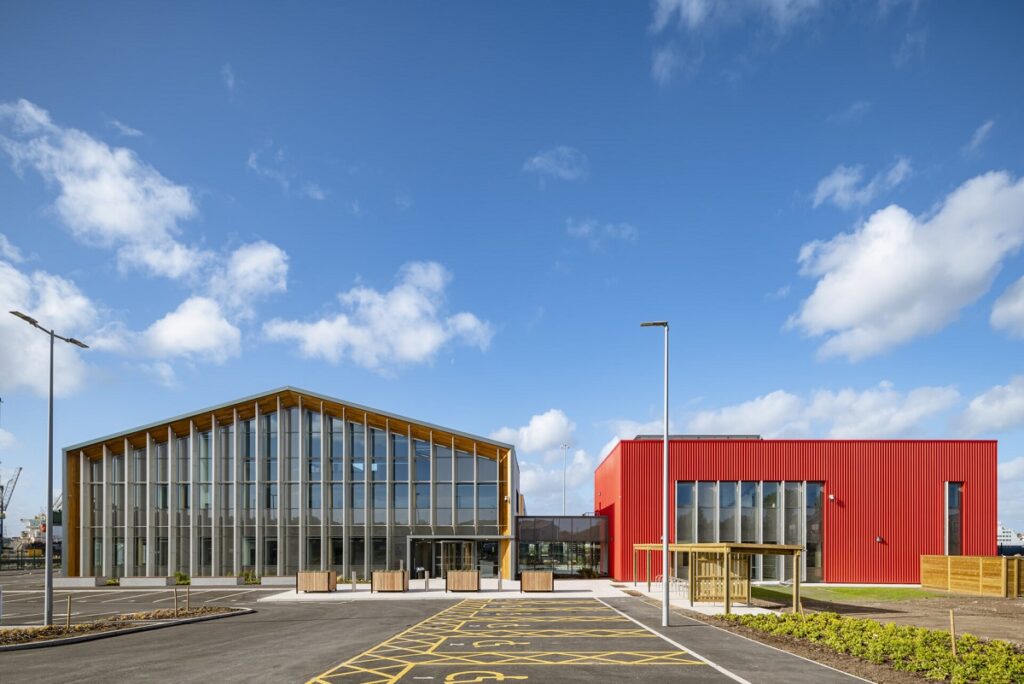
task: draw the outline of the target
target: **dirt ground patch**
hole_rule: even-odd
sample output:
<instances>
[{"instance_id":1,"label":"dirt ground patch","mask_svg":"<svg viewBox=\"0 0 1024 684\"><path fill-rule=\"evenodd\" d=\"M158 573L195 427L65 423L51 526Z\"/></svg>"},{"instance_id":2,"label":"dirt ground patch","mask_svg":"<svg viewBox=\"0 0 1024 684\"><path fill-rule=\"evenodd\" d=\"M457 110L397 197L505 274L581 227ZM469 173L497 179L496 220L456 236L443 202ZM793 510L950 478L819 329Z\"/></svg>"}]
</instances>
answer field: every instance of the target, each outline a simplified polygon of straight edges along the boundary
<instances>
[{"instance_id":1,"label":"dirt ground patch","mask_svg":"<svg viewBox=\"0 0 1024 684\"><path fill-rule=\"evenodd\" d=\"M949 630L949 610L953 609L957 633L968 633L981 638L1006 640L1024 646L1024 599L1010 599L953 595L937 595L929 598L880 602L847 597L841 603L808 599L802 601L805 610L834 612L853 617L874 619L879 622L909 625L941 630ZM776 609L781 603L756 599L753 604Z\"/></svg>"},{"instance_id":2,"label":"dirt ground patch","mask_svg":"<svg viewBox=\"0 0 1024 684\"><path fill-rule=\"evenodd\" d=\"M236 612L233 608L214 606L204 606L188 610L179 610L176 615L174 609L166 609L117 615L90 622L73 624L68 627L62 625L16 628L0 628L0 646L4 646L94 634L128 628L151 622L178 620L217 614Z\"/></svg>"}]
</instances>

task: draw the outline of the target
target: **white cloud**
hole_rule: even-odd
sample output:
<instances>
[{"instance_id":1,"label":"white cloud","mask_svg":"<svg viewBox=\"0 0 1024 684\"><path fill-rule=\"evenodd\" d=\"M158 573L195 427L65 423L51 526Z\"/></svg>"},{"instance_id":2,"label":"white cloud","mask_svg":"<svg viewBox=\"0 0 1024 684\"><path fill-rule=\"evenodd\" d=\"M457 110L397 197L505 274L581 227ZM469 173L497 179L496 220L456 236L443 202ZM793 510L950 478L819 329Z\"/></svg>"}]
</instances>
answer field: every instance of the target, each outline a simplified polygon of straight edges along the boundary
<instances>
[{"instance_id":1,"label":"white cloud","mask_svg":"<svg viewBox=\"0 0 1024 684\"><path fill-rule=\"evenodd\" d=\"M358 364L371 369L383 369L388 366L431 361L444 346L457 341L486 350L493 335L492 325L465 311L449 316L444 315L445 290L451 279L449 272L437 262L412 262L402 267L398 282L391 290L383 292L364 286L358 286L340 294L339 301L346 312L331 315L312 322L276 319L264 324L264 332L273 341L298 342L300 354L336 363L347 357Z\"/></svg>"},{"instance_id":2,"label":"white cloud","mask_svg":"<svg viewBox=\"0 0 1024 684\"><path fill-rule=\"evenodd\" d=\"M829 426L827 435L832 438L884 437L913 434L923 421L952 407L959 399L959 394L954 387L919 387L905 394L896 391L891 383L882 382L877 387L859 392L851 389L844 389L837 392L821 391L815 393L806 411L806 418L812 422L825 421Z\"/></svg>"},{"instance_id":3,"label":"white cloud","mask_svg":"<svg viewBox=\"0 0 1024 684\"><path fill-rule=\"evenodd\" d=\"M679 28L694 31L716 23L736 23L748 17L766 21L781 33L812 16L822 4L821 0L655 0L651 30L658 34L673 24Z\"/></svg>"},{"instance_id":4,"label":"white cloud","mask_svg":"<svg viewBox=\"0 0 1024 684\"><path fill-rule=\"evenodd\" d=\"M244 316L251 316L253 302L267 295L287 291L288 255L279 247L264 240L243 245L231 253L225 265L217 269L210 279L210 292L217 301L225 302L230 310L238 312Z\"/></svg>"},{"instance_id":5,"label":"white cloud","mask_svg":"<svg viewBox=\"0 0 1024 684\"><path fill-rule=\"evenodd\" d=\"M904 393L897 391L890 382L881 382L877 386L863 390L846 389L814 391L808 399L783 390L778 390L738 404L697 412L687 423L688 432L695 434L757 434L768 438L822 436L833 438L879 438L915 434L924 422L951 408L960 398L954 387L923 386Z\"/></svg>"},{"instance_id":6,"label":"white cloud","mask_svg":"<svg viewBox=\"0 0 1024 684\"><path fill-rule=\"evenodd\" d=\"M526 499L528 511L532 514L559 514L562 510L563 473L561 461L546 465L541 463L520 459L520 487ZM592 490L593 476L595 465L592 458L582 449L572 452L567 462L564 473L566 498L565 511L570 515L593 511Z\"/></svg>"},{"instance_id":7,"label":"white cloud","mask_svg":"<svg viewBox=\"0 0 1024 684\"><path fill-rule=\"evenodd\" d=\"M977 151L989 136L995 124L995 120L988 120L979 126L973 133L970 141L964 146L964 153L972 153Z\"/></svg>"},{"instance_id":8,"label":"white cloud","mask_svg":"<svg viewBox=\"0 0 1024 684\"><path fill-rule=\"evenodd\" d=\"M756 434L766 436L777 436L789 434L805 434L808 426L803 416L803 402L796 396L782 390L778 390L742 403L713 410L699 412L688 421L687 427L690 432L696 434Z\"/></svg>"},{"instance_id":9,"label":"white cloud","mask_svg":"<svg viewBox=\"0 0 1024 684\"><path fill-rule=\"evenodd\" d=\"M1015 337L1024 338L1024 276L1008 287L1004 293L994 302L990 318L990 323L992 327L1006 332Z\"/></svg>"},{"instance_id":10,"label":"white cloud","mask_svg":"<svg viewBox=\"0 0 1024 684\"><path fill-rule=\"evenodd\" d=\"M927 44L928 35L926 30L906 33L900 45L893 55L893 62L896 67L903 67L915 60L923 60Z\"/></svg>"},{"instance_id":11,"label":"white cloud","mask_svg":"<svg viewBox=\"0 0 1024 684\"><path fill-rule=\"evenodd\" d=\"M1024 424L1024 376L1013 376L1008 384L995 386L972 398L959 420L959 428L967 434L990 434Z\"/></svg>"},{"instance_id":12,"label":"white cloud","mask_svg":"<svg viewBox=\"0 0 1024 684\"><path fill-rule=\"evenodd\" d=\"M7 262L0 261L0 391L7 392L28 389L41 396L49 395L49 349L47 336L6 312L14 310L24 312L64 335L82 338L94 325L97 318L97 308L71 281L43 271L24 273ZM69 395L84 383L87 369L78 347L59 342L54 346L55 392L59 397Z\"/></svg>"},{"instance_id":13,"label":"white cloud","mask_svg":"<svg viewBox=\"0 0 1024 684\"><path fill-rule=\"evenodd\" d=\"M308 198L320 201L326 199L327 193L318 184L311 182L304 184L302 192L303 195Z\"/></svg>"},{"instance_id":14,"label":"white cloud","mask_svg":"<svg viewBox=\"0 0 1024 684\"><path fill-rule=\"evenodd\" d=\"M799 258L802 273L819 279L814 290L788 322L811 336L828 336L819 351L823 357L843 356L856 361L940 329L955 319L960 311L987 291L1004 258L1024 244L1024 181L1016 181L1004 172L993 172L971 179L955 190L931 213L916 217L895 204L875 213L852 233L840 234L828 241L817 241L803 245Z\"/></svg>"},{"instance_id":15,"label":"white cloud","mask_svg":"<svg viewBox=\"0 0 1024 684\"><path fill-rule=\"evenodd\" d=\"M33 167L47 182L59 186L60 193L56 201L56 211L75 237L83 242L118 249L118 266L123 270L139 269L151 274L178 279L192 276L206 263L209 254L178 242L179 222L192 218L197 213L189 189L170 181L126 148L113 148L81 131L54 125L46 111L25 100L14 103L0 104L0 123L8 123L15 137L0 136L0 144L11 157L16 169Z\"/></svg>"},{"instance_id":16,"label":"white cloud","mask_svg":"<svg viewBox=\"0 0 1024 684\"><path fill-rule=\"evenodd\" d=\"M262 148L250 152L246 164L249 170L278 184L286 195L292 192L293 187L297 186L294 195L323 202L327 197L327 191L317 183L312 181L301 181L299 173L288 159L285 150L281 147L275 145L272 140L267 140Z\"/></svg>"},{"instance_id":17,"label":"white cloud","mask_svg":"<svg viewBox=\"0 0 1024 684\"><path fill-rule=\"evenodd\" d=\"M518 428L502 427L491 434L491 438L515 445L518 451L529 453L541 453L560 448L561 444L572 444L575 425L562 410L553 408L542 414L532 416L527 425Z\"/></svg>"},{"instance_id":18,"label":"white cloud","mask_svg":"<svg viewBox=\"0 0 1024 684\"><path fill-rule=\"evenodd\" d=\"M0 451L10 450L17 444L17 440L11 432L0 427Z\"/></svg>"},{"instance_id":19,"label":"white cloud","mask_svg":"<svg viewBox=\"0 0 1024 684\"><path fill-rule=\"evenodd\" d=\"M20 250L13 244L9 240L3 233L0 233L0 258L12 263L19 263L23 261L23 257Z\"/></svg>"},{"instance_id":20,"label":"white cloud","mask_svg":"<svg viewBox=\"0 0 1024 684\"><path fill-rule=\"evenodd\" d=\"M1002 482L1010 482L1016 480L1024 480L1024 457L1018 457L1009 461L998 464L998 479Z\"/></svg>"},{"instance_id":21,"label":"white cloud","mask_svg":"<svg viewBox=\"0 0 1024 684\"><path fill-rule=\"evenodd\" d=\"M638 240L639 232L633 225L626 223L603 223L590 219L577 221L569 217L566 221L566 232L571 237L587 241L592 248L596 249L600 247L607 241L613 241L634 243Z\"/></svg>"},{"instance_id":22,"label":"white cloud","mask_svg":"<svg viewBox=\"0 0 1024 684\"><path fill-rule=\"evenodd\" d=\"M840 165L830 174L819 181L813 197L813 205L815 209L828 200L842 209L847 209L868 204L882 192L893 189L907 180L912 172L911 163L905 158L901 157L886 171L878 173L864 184L864 170L862 166L850 166Z\"/></svg>"},{"instance_id":23,"label":"white cloud","mask_svg":"<svg viewBox=\"0 0 1024 684\"><path fill-rule=\"evenodd\" d=\"M108 124L116 129L121 135L128 137L143 137L143 132L127 125L117 119L111 119Z\"/></svg>"},{"instance_id":24,"label":"white cloud","mask_svg":"<svg viewBox=\"0 0 1024 684\"><path fill-rule=\"evenodd\" d=\"M228 91L229 95L233 95L236 87L236 77L233 68L230 63L224 63L221 68L220 73L223 83Z\"/></svg>"},{"instance_id":25,"label":"white cloud","mask_svg":"<svg viewBox=\"0 0 1024 684\"><path fill-rule=\"evenodd\" d=\"M545 178L551 178L568 181L584 180L589 174L589 161L586 155L577 149L566 146L559 146L552 149L538 153L524 162L523 171L537 173L540 177L542 186Z\"/></svg>"},{"instance_id":26,"label":"white cloud","mask_svg":"<svg viewBox=\"0 0 1024 684\"><path fill-rule=\"evenodd\" d=\"M692 52L691 56L684 56L675 45L665 45L654 49L652 54L651 75L659 85L664 86L671 82L678 75L689 77L696 73L704 58L703 51Z\"/></svg>"},{"instance_id":27,"label":"white cloud","mask_svg":"<svg viewBox=\"0 0 1024 684\"><path fill-rule=\"evenodd\" d=\"M861 100L853 103L846 108L828 117L829 121L834 124L845 125L856 123L862 120L869 112L872 105L870 101Z\"/></svg>"},{"instance_id":28,"label":"white cloud","mask_svg":"<svg viewBox=\"0 0 1024 684\"><path fill-rule=\"evenodd\" d=\"M174 388L178 387L178 383L175 371L172 365L163 361L159 361L149 364L144 364L142 369L153 377L158 384L167 388Z\"/></svg>"}]
</instances>

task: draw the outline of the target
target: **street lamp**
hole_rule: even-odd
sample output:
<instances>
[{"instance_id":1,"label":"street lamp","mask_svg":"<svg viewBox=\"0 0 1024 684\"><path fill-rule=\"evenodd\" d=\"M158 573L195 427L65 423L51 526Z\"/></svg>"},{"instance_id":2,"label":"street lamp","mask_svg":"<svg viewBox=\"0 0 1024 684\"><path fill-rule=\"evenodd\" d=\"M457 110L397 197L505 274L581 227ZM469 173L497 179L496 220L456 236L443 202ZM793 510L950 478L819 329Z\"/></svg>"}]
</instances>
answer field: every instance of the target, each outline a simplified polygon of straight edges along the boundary
<instances>
[{"instance_id":1,"label":"street lamp","mask_svg":"<svg viewBox=\"0 0 1024 684\"><path fill-rule=\"evenodd\" d=\"M662 542L662 587L663 591L662 602L662 626L669 627L669 486L669 387L668 383L669 363L669 321L652 321L641 323L641 327L662 327L664 331L664 402L662 490L663 501Z\"/></svg>"},{"instance_id":2,"label":"street lamp","mask_svg":"<svg viewBox=\"0 0 1024 684\"><path fill-rule=\"evenodd\" d=\"M566 443L562 443L561 446L563 453L563 473L562 510L562 515L566 516L566 475L567 451L570 446Z\"/></svg>"},{"instance_id":3,"label":"street lamp","mask_svg":"<svg viewBox=\"0 0 1024 684\"><path fill-rule=\"evenodd\" d=\"M21 312L10 310L11 314L49 335L50 339L49 374L48 437L47 468L47 485L46 494L47 498L45 544L45 583L44 606L44 626L50 626L53 622L53 475L53 395L54 373L54 340L58 339L87 350L88 345L72 337L66 337L56 334L54 330L41 326L37 320Z\"/></svg>"}]
</instances>

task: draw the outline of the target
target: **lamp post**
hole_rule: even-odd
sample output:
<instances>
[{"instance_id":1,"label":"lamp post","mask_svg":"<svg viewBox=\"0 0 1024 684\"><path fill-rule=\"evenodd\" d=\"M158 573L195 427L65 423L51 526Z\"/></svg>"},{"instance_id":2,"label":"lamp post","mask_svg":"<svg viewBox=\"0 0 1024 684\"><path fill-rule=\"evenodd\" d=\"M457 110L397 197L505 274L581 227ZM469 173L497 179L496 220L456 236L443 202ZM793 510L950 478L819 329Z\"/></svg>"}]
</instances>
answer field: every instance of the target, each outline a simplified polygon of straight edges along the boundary
<instances>
[{"instance_id":1,"label":"lamp post","mask_svg":"<svg viewBox=\"0 0 1024 684\"><path fill-rule=\"evenodd\" d=\"M49 370L48 438L47 465L47 485L46 496L47 500L45 542L45 581L44 604L44 626L50 626L53 622L53 483L53 396L54 374L54 340L58 339L87 350L88 345L72 337L66 337L56 334L54 330L45 328L35 319L21 312L10 310L11 314L49 335L50 341Z\"/></svg>"},{"instance_id":2,"label":"lamp post","mask_svg":"<svg viewBox=\"0 0 1024 684\"><path fill-rule=\"evenodd\" d=\"M566 443L562 443L561 446L563 453L563 467L562 508L562 515L566 516L566 474L567 452L569 445Z\"/></svg>"},{"instance_id":3,"label":"lamp post","mask_svg":"<svg viewBox=\"0 0 1024 684\"><path fill-rule=\"evenodd\" d=\"M669 387L668 383L669 371L669 321L652 321L641 323L641 327L662 327L664 331L664 399L662 485L663 509L662 534L662 588L663 592L662 601L662 626L669 627L669 508L669 408Z\"/></svg>"}]
</instances>

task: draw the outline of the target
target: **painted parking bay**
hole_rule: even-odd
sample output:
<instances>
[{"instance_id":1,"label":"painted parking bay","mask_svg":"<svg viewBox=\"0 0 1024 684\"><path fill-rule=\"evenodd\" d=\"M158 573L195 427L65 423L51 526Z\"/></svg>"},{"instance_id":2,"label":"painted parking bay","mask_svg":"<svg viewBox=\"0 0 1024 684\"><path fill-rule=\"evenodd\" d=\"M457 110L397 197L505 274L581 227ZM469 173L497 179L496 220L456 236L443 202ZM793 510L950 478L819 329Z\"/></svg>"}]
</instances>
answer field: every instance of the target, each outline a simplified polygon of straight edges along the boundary
<instances>
[{"instance_id":1,"label":"painted parking bay","mask_svg":"<svg viewBox=\"0 0 1024 684\"><path fill-rule=\"evenodd\" d=\"M311 682L350 682L355 683L428 682L447 683L509 681L560 682L629 681L662 682L731 681L696 655L671 644L597 599L541 599L463 600L316 677Z\"/></svg>"}]
</instances>

